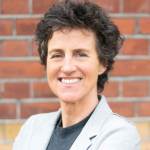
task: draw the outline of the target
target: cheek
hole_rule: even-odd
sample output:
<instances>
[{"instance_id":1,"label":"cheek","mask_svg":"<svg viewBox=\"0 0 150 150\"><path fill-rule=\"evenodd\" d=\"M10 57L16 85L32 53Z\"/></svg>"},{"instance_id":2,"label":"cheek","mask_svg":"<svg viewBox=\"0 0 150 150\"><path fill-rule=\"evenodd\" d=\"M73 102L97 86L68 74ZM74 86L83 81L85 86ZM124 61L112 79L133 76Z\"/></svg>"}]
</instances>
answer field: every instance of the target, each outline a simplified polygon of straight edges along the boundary
<instances>
[{"instance_id":1,"label":"cheek","mask_svg":"<svg viewBox=\"0 0 150 150\"><path fill-rule=\"evenodd\" d=\"M52 89L55 87L56 83L56 77L55 68L49 65L47 65L46 72L47 76L48 84L51 90Z\"/></svg>"},{"instance_id":2,"label":"cheek","mask_svg":"<svg viewBox=\"0 0 150 150\"><path fill-rule=\"evenodd\" d=\"M48 78L52 78L53 75L54 77L55 71L55 67L52 65L48 65L47 63L47 67L46 70L47 76Z\"/></svg>"},{"instance_id":3,"label":"cheek","mask_svg":"<svg viewBox=\"0 0 150 150\"><path fill-rule=\"evenodd\" d=\"M80 67L82 71L82 72L85 76L89 78L94 78L92 77L96 78L97 77L99 72L99 68L91 64L86 64L88 65L80 65Z\"/></svg>"}]
</instances>

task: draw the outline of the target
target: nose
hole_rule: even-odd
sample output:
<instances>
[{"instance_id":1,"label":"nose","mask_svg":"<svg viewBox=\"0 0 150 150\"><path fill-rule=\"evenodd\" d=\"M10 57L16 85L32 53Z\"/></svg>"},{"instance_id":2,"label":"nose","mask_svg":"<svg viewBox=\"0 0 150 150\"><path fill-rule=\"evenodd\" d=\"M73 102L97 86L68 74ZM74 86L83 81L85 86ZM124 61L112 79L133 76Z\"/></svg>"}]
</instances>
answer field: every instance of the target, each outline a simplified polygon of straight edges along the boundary
<instances>
[{"instance_id":1,"label":"nose","mask_svg":"<svg viewBox=\"0 0 150 150\"><path fill-rule=\"evenodd\" d=\"M61 67L61 71L66 74L70 74L74 72L76 70L76 66L75 63L74 63L72 58L70 57L65 57L63 63Z\"/></svg>"}]
</instances>

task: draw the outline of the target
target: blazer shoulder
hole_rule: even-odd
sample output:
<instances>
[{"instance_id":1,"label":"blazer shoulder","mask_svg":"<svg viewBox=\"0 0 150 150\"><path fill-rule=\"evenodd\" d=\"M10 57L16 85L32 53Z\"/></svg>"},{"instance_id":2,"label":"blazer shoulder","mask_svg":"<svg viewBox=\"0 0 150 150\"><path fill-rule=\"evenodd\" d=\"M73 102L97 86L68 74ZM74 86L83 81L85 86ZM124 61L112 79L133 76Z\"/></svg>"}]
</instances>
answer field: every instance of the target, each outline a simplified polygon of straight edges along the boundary
<instances>
[{"instance_id":1,"label":"blazer shoulder","mask_svg":"<svg viewBox=\"0 0 150 150\"><path fill-rule=\"evenodd\" d=\"M102 150L103 148L108 149L114 150L119 150L119 148L125 150L123 149L138 150L140 149L140 145L141 141L138 131L136 128L136 127L133 122L129 121L128 119L117 114L113 113L109 120L107 122L102 130L102 137L106 140L104 140L102 145L101 146ZM110 147L107 146L110 145Z\"/></svg>"},{"instance_id":2,"label":"blazer shoulder","mask_svg":"<svg viewBox=\"0 0 150 150\"><path fill-rule=\"evenodd\" d=\"M128 144L140 145L141 141L141 139L137 129L134 123L127 118L126 118L115 113L114 112L109 120L106 124L103 131L105 131L104 133L106 137L112 137L114 139L118 138L118 142L123 144L124 141L128 142Z\"/></svg>"},{"instance_id":3,"label":"blazer shoulder","mask_svg":"<svg viewBox=\"0 0 150 150\"><path fill-rule=\"evenodd\" d=\"M20 150L20 147L23 146L22 149L25 150L23 149L28 149L27 147L31 140L32 135L37 132L38 132L40 128L41 129L47 128L47 126L55 124L55 120L57 119L57 115L60 113L57 112L53 112L49 113L44 113L30 116L25 122L22 126L13 144L13 150Z\"/></svg>"},{"instance_id":4,"label":"blazer shoulder","mask_svg":"<svg viewBox=\"0 0 150 150\"><path fill-rule=\"evenodd\" d=\"M114 130L118 131L116 130L120 131L121 130L127 132L128 130L129 134L133 133L136 137L139 137L139 135L136 127L134 123L130 120L129 119L119 115L115 113L113 113L111 117L108 121L105 126L105 128L108 128L108 126L110 130Z\"/></svg>"},{"instance_id":5,"label":"blazer shoulder","mask_svg":"<svg viewBox=\"0 0 150 150\"><path fill-rule=\"evenodd\" d=\"M43 113L30 116L29 119L28 118L26 122L39 122L40 124L40 122L52 120L56 118L58 114L58 110L57 112Z\"/></svg>"}]
</instances>

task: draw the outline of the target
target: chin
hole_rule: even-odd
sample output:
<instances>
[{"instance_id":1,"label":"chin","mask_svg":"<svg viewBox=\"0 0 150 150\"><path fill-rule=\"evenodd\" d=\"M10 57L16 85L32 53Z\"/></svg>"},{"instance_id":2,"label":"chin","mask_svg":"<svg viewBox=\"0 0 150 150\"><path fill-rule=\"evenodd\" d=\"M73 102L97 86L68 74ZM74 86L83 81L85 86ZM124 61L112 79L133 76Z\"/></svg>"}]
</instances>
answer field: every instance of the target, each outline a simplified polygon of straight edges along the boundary
<instances>
[{"instance_id":1,"label":"chin","mask_svg":"<svg viewBox=\"0 0 150 150\"><path fill-rule=\"evenodd\" d=\"M57 97L61 100L60 101L68 103L74 103L81 100L80 99L80 98L76 96L78 95L74 95L66 94L64 95L60 95Z\"/></svg>"}]
</instances>

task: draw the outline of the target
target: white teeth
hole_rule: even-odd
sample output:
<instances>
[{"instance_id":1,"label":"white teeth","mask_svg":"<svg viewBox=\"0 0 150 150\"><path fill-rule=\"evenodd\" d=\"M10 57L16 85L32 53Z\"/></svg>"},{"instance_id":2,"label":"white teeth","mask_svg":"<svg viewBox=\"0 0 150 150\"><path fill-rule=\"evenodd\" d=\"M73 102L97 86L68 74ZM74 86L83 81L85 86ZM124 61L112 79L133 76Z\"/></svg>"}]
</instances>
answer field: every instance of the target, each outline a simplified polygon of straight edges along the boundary
<instances>
[{"instance_id":1,"label":"white teeth","mask_svg":"<svg viewBox=\"0 0 150 150\"><path fill-rule=\"evenodd\" d=\"M62 79L61 82L66 84L70 84L79 82L81 80L79 79Z\"/></svg>"}]
</instances>

